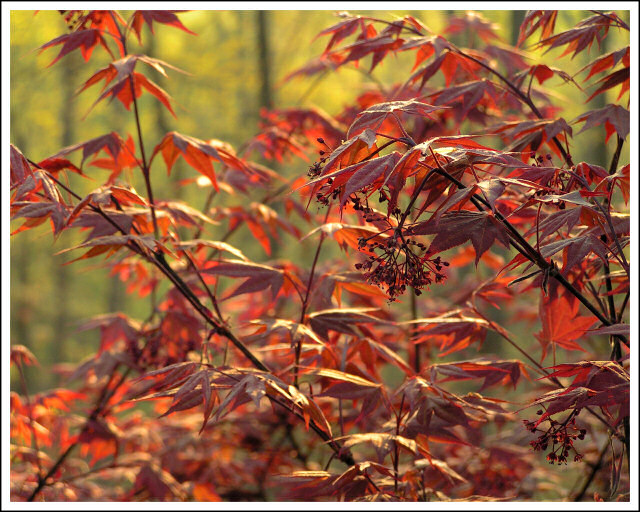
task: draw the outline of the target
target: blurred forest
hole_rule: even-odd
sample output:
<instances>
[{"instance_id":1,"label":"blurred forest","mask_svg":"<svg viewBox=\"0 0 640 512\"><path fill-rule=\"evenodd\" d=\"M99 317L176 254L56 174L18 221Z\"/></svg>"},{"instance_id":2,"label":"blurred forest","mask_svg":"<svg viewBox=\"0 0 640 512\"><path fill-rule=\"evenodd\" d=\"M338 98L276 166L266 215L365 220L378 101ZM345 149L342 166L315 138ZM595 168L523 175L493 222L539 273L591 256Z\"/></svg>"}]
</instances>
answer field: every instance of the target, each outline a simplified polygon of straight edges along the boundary
<instances>
[{"instance_id":1,"label":"blurred forest","mask_svg":"<svg viewBox=\"0 0 640 512\"><path fill-rule=\"evenodd\" d=\"M142 129L151 148L171 129L202 139L218 138L239 148L259 131L260 109L313 106L336 115L360 93L381 83L392 83L411 70L412 56L385 61L370 75L364 70L346 66L328 77L297 77L285 83L284 77L321 53L327 40L314 37L336 20L331 11L197 11L182 14L180 19L196 36L156 23L156 38L148 38L148 27L143 28L143 47L136 49L131 38L132 51L156 57L180 68L193 76L169 71L169 81L158 75L153 79L175 99L177 119L173 119L150 94L141 96ZM133 317L146 317L149 302L128 296L120 280L108 277L109 270L92 261L63 265L74 256L55 253L80 241L75 233L65 232L54 242L46 225L11 237L11 342L26 345L44 365L76 363L95 351L100 337L96 331L81 331L78 326L93 315L122 310ZM109 56L99 48L90 66L86 65L77 51L63 58L58 65L46 68L57 52L48 49L40 55L35 49L66 31L63 19L56 11L11 11L10 114L10 140L33 161L41 161L65 147L115 130L121 134L133 133L133 116L118 102L100 104L85 117L97 95L97 87L75 97L75 92L97 68L109 63ZM208 190L177 187L177 181L196 176L181 159L169 179L162 165L155 166L153 179L157 199L183 199L196 208L203 208ZM574 160L606 165L613 151L614 137L606 148L588 141L603 139L596 129L580 135L580 144L571 148ZM584 109L575 87L555 78L544 85L553 90L560 106L573 103L562 114L568 122ZM497 24L500 35L506 42L514 42L525 11L481 11L484 16ZM447 17L462 14L454 11L353 11L385 17L409 14L422 20L434 33L443 29ZM259 247L251 247L251 232L245 228L238 230L230 241L257 262L269 259ZM310 155L310 162L299 159L270 166L289 178L304 175L316 155ZM31 370L27 378L32 392L59 385L54 374ZM303 246L289 237L287 254L272 254L271 258L308 259ZM573 25L583 17L583 13L562 10L558 18L557 31ZM573 75L589 61L586 51L574 59L568 73ZM472 43L473 33L453 34L452 40L466 46ZM87 193L92 185L70 177L74 189ZM214 239L227 228L223 225L213 227L205 237ZM103 181L105 169L87 168L96 175L95 188ZM608 100L603 93L594 100L591 108L603 107ZM611 51L614 47L591 50L591 57ZM137 175L133 177L137 190L145 189ZM628 144L619 164L628 162ZM613 33L606 43L611 45L619 35ZM450 293L445 285L433 293ZM590 95L585 91L583 101Z\"/></svg>"}]
</instances>

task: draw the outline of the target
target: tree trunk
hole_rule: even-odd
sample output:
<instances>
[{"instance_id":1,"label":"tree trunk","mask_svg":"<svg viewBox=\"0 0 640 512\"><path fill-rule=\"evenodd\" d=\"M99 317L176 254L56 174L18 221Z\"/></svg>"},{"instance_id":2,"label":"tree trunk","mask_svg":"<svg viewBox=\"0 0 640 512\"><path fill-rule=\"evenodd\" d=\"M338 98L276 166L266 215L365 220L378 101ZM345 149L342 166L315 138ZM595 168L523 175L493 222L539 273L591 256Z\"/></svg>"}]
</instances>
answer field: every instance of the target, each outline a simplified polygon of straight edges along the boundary
<instances>
[{"instance_id":1,"label":"tree trunk","mask_svg":"<svg viewBox=\"0 0 640 512\"><path fill-rule=\"evenodd\" d=\"M273 96L272 92L270 70L271 70L269 38L269 12L260 10L255 12L257 29L257 46L258 64L260 80L260 106L269 109L273 108Z\"/></svg>"},{"instance_id":2,"label":"tree trunk","mask_svg":"<svg viewBox=\"0 0 640 512\"><path fill-rule=\"evenodd\" d=\"M511 26L509 41L511 45L515 46L517 43L520 31L520 27L525 17L527 10L515 10L511 12L511 17L510 28Z\"/></svg>"},{"instance_id":3,"label":"tree trunk","mask_svg":"<svg viewBox=\"0 0 640 512\"><path fill-rule=\"evenodd\" d=\"M70 268L57 259L52 259L53 273L55 277L55 300L54 315L52 327L57 342L50 344L51 360L57 362L66 361L68 354L68 339L70 335L70 324L69 303L70 290L73 286L74 275L70 272ZM61 74L60 81L62 89L62 99L60 106L59 118L61 122L62 131L60 139L61 147L66 147L76 142L75 117L76 112L75 108L74 93L77 83L73 80L76 76L76 67L77 59L71 57L61 60L59 69Z\"/></svg>"}]
</instances>

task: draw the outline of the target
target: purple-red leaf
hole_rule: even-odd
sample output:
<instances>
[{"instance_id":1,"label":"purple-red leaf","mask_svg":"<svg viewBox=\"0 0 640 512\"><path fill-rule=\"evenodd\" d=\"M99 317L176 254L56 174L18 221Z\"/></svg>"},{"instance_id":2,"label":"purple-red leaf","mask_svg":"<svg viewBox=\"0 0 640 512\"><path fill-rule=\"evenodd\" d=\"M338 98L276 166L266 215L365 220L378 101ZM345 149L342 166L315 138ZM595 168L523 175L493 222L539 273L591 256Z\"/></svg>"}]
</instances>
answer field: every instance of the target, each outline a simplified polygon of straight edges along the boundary
<instances>
[{"instance_id":1,"label":"purple-red leaf","mask_svg":"<svg viewBox=\"0 0 640 512\"><path fill-rule=\"evenodd\" d=\"M476 266L481 256L497 241L508 247L509 237L505 228L494 216L486 212L474 212L462 210L462 211L445 213L436 221L430 220L412 226L407 230L413 235L425 235L432 234L436 235L428 249L430 254L438 253L462 244L470 240L476 252Z\"/></svg>"},{"instance_id":2,"label":"purple-red leaf","mask_svg":"<svg viewBox=\"0 0 640 512\"><path fill-rule=\"evenodd\" d=\"M630 127L630 111L621 106L613 104L610 104L605 107L600 109L588 111L575 119L571 124L583 122L585 123L583 127L578 134L590 128L604 124L606 132L605 142L607 142L612 134L616 133L620 138L625 139L629 133Z\"/></svg>"},{"instance_id":3,"label":"purple-red leaf","mask_svg":"<svg viewBox=\"0 0 640 512\"><path fill-rule=\"evenodd\" d=\"M100 44L113 58L113 55L99 29L85 29L60 36L39 47L40 52L48 48L61 44L63 45L58 55L48 66L51 66L63 57L72 51L79 48L85 61L88 61L96 45Z\"/></svg>"},{"instance_id":4,"label":"purple-red leaf","mask_svg":"<svg viewBox=\"0 0 640 512\"><path fill-rule=\"evenodd\" d=\"M436 110L446 108L430 105L413 99L404 101L395 101L374 105L359 113L349 129L347 136L351 138L359 134L367 128L377 131L386 118L391 115L395 116L395 112L403 112L411 115L428 117L431 118L430 113Z\"/></svg>"}]
</instances>

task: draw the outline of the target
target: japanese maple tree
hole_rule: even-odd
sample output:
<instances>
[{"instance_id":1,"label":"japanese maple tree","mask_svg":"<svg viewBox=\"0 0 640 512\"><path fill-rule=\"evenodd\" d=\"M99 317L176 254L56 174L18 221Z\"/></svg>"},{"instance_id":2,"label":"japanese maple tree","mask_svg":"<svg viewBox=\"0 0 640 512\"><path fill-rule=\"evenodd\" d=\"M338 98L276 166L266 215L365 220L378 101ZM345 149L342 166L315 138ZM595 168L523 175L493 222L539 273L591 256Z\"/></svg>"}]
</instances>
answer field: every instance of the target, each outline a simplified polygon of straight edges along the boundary
<instances>
[{"instance_id":1,"label":"japanese maple tree","mask_svg":"<svg viewBox=\"0 0 640 512\"><path fill-rule=\"evenodd\" d=\"M527 11L515 47L500 39L496 26L477 13L455 13L440 36L415 17L338 14L338 22L320 33L327 47L311 64L290 73L287 80L324 73L329 81L343 65L371 73L379 66L396 66L398 83L378 84L340 112L328 113L314 107L263 110L260 132L238 149L207 134L168 133L153 141L141 130L139 97L150 93L174 116L173 98L150 78L181 70L156 58L129 52L145 25L164 24L192 34L174 11L60 11L70 31L40 46L54 64L78 49L90 68L94 53L105 52L113 61L89 73L79 93L122 104L135 120L135 133L108 133L67 147L41 160L10 147L11 213L17 223L12 235L49 221L54 238L71 229L84 234L84 242L69 248L77 260L99 257L139 300L151 301L151 315L137 320L124 311L91 318L81 328L99 332L97 352L68 372L67 387L29 395L24 367L39 364L30 349L14 343L10 356L21 385L11 393L11 493L15 501L152 500L187 501L243 500L471 501L544 499L551 485L556 499L637 500L630 492L630 331L629 322L630 166L627 162L629 131L630 45L602 54L597 50L612 33L629 34L622 12L590 11L572 28L557 30L557 11ZM185 187L205 186L209 194L203 211L183 201L154 195L154 187L181 157L199 179L182 181ZM571 152L587 131L605 153L609 139L616 143L608 167L577 160ZM564 84L581 114L567 119L547 82ZM230 237L243 230L265 257L255 262ZM87 195L73 189L68 174L102 183ZM286 253L297 242L310 256L308 265ZM557 472L572 471L571 489L557 486ZM588 52L589 64L571 73L573 57ZM145 191L136 191L129 180L133 171L143 178ZM409 52L414 63L411 70L392 58ZM588 102L598 96L613 102L591 110ZM458 43L462 33L474 33L467 48ZM223 225L227 234L212 238L213 226ZM279 174L263 164L278 161ZM306 159L307 177L296 171Z\"/></svg>"}]
</instances>

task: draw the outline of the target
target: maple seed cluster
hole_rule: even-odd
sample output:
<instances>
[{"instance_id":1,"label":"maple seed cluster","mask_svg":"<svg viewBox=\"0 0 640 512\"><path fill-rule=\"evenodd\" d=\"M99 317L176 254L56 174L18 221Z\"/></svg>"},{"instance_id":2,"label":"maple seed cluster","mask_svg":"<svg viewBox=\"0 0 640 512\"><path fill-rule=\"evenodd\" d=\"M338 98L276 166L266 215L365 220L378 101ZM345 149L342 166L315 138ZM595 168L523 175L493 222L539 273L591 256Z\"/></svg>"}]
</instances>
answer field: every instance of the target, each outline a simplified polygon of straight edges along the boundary
<instances>
[{"instance_id":1,"label":"maple seed cluster","mask_svg":"<svg viewBox=\"0 0 640 512\"><path fill-rule=\"evenodd\" d=\"M319 137L317 141L325 146L329 151L320 150L319 153L321 158L311 166L309 168L307 174L311 179L318 177L322 172L324 164L330 155L332 150L326 143L323 138ZM328 194L318 193L315 195L318 202L325 206L329 205L331 199L336 199L339 195L339 190L337 189ZM333 182L333 178L328 178L326 185L331 185Z\"/></svg>"},{"instance_id":2,"label":"maple seed cluster","mask_svg":"<svg viewBox=\"0 0 640 512\"><path fill-rule=\"evenodd\" d=\"M573 460L577 462L581 461L583 457L575 448L573 443L576 439L583 440L586 434L586 430L577 428L575 422L575 418L577 414L572 413L568 419L563 423L549 418L550 426L547 432L537 428L535 422L527 420L522 420L525 426L531 433L541 432L538 438L529 443L535 451L544 451L548 449L550 442L552 447L546 458L549 464L567 464L567 459L572 449L575 453ZM544 412L540 410L536 413L540 416Z\"/></svg>"},{"instance_id":3,"label":"maple seed cluster","mask_svg":"<svg viewBox=\"0 0 640 512\"><path fill-rule=\"evenodd\" d=\"M550 163L552 162L553 158L551 154L546 154L545 156L541 155L533 155L531 158L534 160L533 165L540 167L544 166L545 159Z\"/></svg>"},{"instance_id":4,"label":"maple seed cluster","mask_svg":"<svg viewBox=\"0 0 640 512\"><path fill-rule=\"evenodd\" d=\"M57 11L62 15L65 22L70 32L77 28L76 24L81 20L83 11L73 10L68 11L64 10Z\"/></svg>"},{"instance_id":5,"label":"maple seed cluster","mask_svg":"<svg viewBox=\"0 0 640 512\"><path fill-rule=\"evenodd\" d=\"M369 240L361 237L358 242L358 247L374 253L378 250L379 254L369 256L364 262L355 264L356 269L365 271L364 276L368 282L377 286L386 288L390 302L395 301L397 296L403 294L408 286L412 287L416 295L420 295L423 288L435 282L440 283L445 279L445 275L440 271L450 263L441 260L440 256L429 258L426 246L422 243L409 238L402 237L398 238L394 236L381 240Z\"/></svg>"},{"instance_id":6,"label":"maple seed cluster","mask_svg":"<svg viewBox=\"0 0 640 512\"><path fill-rule=\"evenodd\" d=\"M323 166L325 162L330 155L331 149L326 143L322 137L318 137L317 142L325 146L329 150L328 154L326 151L322 150L319 151L319 155L321 156L320 160L316 162L311 166L310 166L307 174L310 178L314 178L320 175L322 171Z\"/></svg>"}]
</instances>

